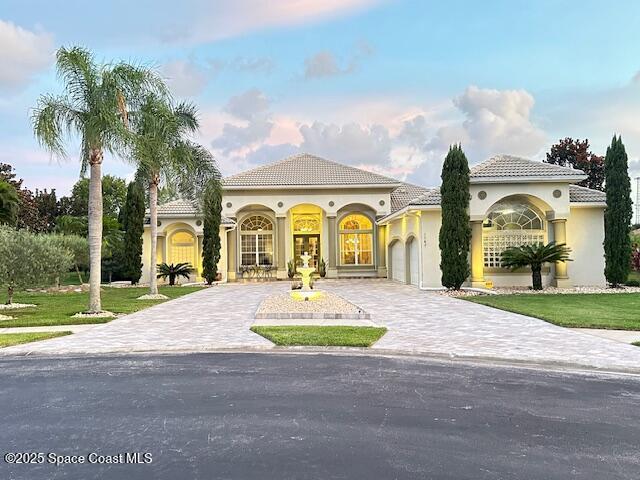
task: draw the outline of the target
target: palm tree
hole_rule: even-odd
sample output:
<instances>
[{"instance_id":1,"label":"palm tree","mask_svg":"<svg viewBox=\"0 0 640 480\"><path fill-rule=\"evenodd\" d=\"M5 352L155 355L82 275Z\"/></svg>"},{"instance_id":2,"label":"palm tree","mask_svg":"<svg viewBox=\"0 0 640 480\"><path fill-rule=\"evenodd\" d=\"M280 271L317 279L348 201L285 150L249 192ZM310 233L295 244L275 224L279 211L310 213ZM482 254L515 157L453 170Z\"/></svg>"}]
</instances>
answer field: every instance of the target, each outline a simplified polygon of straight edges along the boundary
<instances>
[{"instance_id":1,"label":"palm tree","mask_svg":"<svg viewBox=\"0 0 640 480\"><path fill-rule=\"evenodd\" d=\"M5 224L14 225L16 221L19 205L19 199L18 194L14 186L0 179L0 224Z\"/></svg>"},{"instance_id":2,"label":"palm tree","mask_svg":"<svg viewBox=\"0 0 640 480\"><path fill-rule=\"evenodd\" d=\"M101 312L100 286L101 274L102 210L102 183L101 168L105 152L125 155L130 139L128 128L128 111L139 107L140 102L150 90L164 96L167 89L158 75L150 69L121 62L107 65L98 65L88 50L79 47L63 48L58 49L56 56L56 67L58 75L64 84L64 93L60 95L45 94L40 97L32 116L34 133L40 144L59 157L66 156L64 143L70 137L76 135L80 137L82 173L89 167L90 173L88 216L88 234L90 253L90 281L89 312Z\"/></svg>"},{"instance_id":3,"label":"palm tree","mask_svg":"<svg viewBox=\"0 0 640 480\"><path fill-rule=\"evenodd\" d=\"M135 126L134 158L138 166L138 175L147 182L149 194L150 232L151 239L150 250L150 286L149 295L158 295L157 283L154 268L157 252L157 219L158 191L160 185L170 185L184 198L195 199L203 194L207 183L220 177L212 156L208 150L190 141L189 135L197 131L199 127L195 105L188 103L181 103L175 106L165 99L156 95L148 95L139 111L131 113L132 122Z\"/></svg>"},{"instance_id":4,"label":"palm tree","mask_svg":"<svg viewBox=\"0 0 640 480\"><path fill-rule=\"evenodd\" d=\"M157 278L161 278L165 279L169 276L169 285L174 287L176 278L180 277L184 277L188 279L190 274L194 271L190 263L186 263L170 264L163 263L157 265Z\"/></svg>"},{"instance_id":5,"label":"palm tree","mask_svg":"<svg viewBox=\"0 0 640 480\"><path fill-rule=\"evenodd\" d=\"M502 266L513 270L519 268L530 266L532 271L532 288L535 290L542 290L542 280L541 271L544 263L550 263L572 261L568 258L571 249L564 244L558 244L551 242L546 245L540 243L507 248L502 254Z\"/></svg>"}]
</instances>

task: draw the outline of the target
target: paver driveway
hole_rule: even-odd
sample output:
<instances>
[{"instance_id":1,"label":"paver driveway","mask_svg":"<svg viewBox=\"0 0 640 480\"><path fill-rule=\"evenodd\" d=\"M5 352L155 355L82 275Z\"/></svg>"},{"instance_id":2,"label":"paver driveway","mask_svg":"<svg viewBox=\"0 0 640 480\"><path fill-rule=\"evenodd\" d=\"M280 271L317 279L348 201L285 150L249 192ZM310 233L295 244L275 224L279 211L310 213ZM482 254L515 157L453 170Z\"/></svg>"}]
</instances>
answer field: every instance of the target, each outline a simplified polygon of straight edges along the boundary
<instances>
[{"instance_id":1,"label":"paver driveway","mask_svg":"<svg viewBox=\"0 0 640 480\"><path fill-rule=\"evenodd\" d=\"M388 326L389 332L372 348L409 353L489 358L533 362L557 362L609 369L640 370L640 348L555 326L540 320L440 295L384 280L339 280L318 282L318 287L337 293L371 313L374 322ZM241 348L272 348L272 344L249 330L256 309L265 296L288 290L288 282L275 282L260 284L227 284L203 290L67 337L0 349L1 354L58 354L186 350L211 350Z\"/></svg>"}]
</instances>

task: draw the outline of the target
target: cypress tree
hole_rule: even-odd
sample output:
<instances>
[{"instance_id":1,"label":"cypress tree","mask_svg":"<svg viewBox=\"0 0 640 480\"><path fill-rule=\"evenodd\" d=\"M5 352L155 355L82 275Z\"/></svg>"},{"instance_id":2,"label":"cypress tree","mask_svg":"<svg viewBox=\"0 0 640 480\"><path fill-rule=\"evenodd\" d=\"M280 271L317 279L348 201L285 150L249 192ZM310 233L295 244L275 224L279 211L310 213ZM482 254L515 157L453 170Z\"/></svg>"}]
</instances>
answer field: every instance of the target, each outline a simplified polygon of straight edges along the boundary
<instances>
[{"instance_id":1,"label":"cypress tree","mask_svg":"<svg viewBox=\"0 0 640 480\"><path fill-rule=\"evenodd\" d=\"M611 145L607 149L605 160L605 175L606 209L604 215L605 237L604 241L605 263L605 276L608 283L614 288L627 281L630 270L631 243L628 231L632 216L632 207L630 179L628 173L628 158L620 136L614 136Z\"/></svg>"},{"instance_id":2,"label":"cypress tree","mask_svg":"<svg viewBox=\"0 0 640 480\"><path fill-rule=\"evenodd\" d=\"M220 231L222 204L222 194L220 184L218 180L212 180L206 188L203 200L203 215L204 219L203 226L203 277L210 286L216 279L218 273L216 268L220 258L221 241L220 243Z\"/></svg>"},{"instance_id":3,"label":"cypress tree","mask_svg":"<svg viewBox=\"0 0 640 480\"><path fill-rule=\"evenodd\" d=\"M122 253L122 268L124 276L130 280L132 284L137 284L141 278L142 272L142 252L145 211L145 193L139 181L133 181L128 185L126 199L122 214L122 226L125 232L124 239L124 249Z\"/></svg>"},{"instance_id":4,"label":"cypress tree","mask_svg":"<svg viewBox=\"0 0 640 480\"><path fill-rule=\"evenodd\" d=\"M458 290L469 275L470 271L468 259L471 237L471 230L469 214L469 207L470 197L469 188L470 182L468 161L460 145L452 145L449 150L442 167L441 204L442 223L439 234L439 246L441 253L441 260L440 267L442 274L442 285L450 289Z\"/></svg>"}]
</instances>

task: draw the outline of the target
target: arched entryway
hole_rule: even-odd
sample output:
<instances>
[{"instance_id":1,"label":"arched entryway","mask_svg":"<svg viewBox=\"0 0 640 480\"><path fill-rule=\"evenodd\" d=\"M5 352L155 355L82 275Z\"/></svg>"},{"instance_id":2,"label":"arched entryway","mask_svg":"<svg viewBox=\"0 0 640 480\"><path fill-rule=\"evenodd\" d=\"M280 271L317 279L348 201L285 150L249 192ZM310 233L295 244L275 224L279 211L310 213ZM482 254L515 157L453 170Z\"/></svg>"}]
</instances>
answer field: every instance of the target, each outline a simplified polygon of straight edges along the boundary
<instances>
[{"instance_id":1,"label":"arched entryway","mask_svg":"<svg viewBox=\"0 0 640 480\"><path fill-rule=\"evenodd\" d=\"M289 209L292 252L291 253L297 266L302 266L301 256L306 252L310 255L309 265L314 268L318 269L319 263L325 254L323 246L325 243L323 228L323 209L316 205L310 204L299 204Z\"/></svg>"}]
</instances>

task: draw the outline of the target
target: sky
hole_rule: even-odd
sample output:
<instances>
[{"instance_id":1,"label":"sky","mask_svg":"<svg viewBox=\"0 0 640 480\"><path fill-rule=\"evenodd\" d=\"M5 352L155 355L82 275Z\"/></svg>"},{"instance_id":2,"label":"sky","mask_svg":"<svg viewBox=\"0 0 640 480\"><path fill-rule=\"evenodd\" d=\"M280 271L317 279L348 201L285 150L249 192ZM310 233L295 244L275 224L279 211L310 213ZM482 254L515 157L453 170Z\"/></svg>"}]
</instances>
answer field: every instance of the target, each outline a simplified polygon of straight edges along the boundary
<instances>
[{"instance_id":1,"label":"sky","mask_svg":"<svg viewBox=\"0 0 640 480\"><path fill-rule=\"evenodd\" d=\"M0 0L0 162L12 164L28 188L56 188L59 195L68 193L80 172L77 144L69 144L67 159L52 158L34 139L29 118L40 94L61 92L55 73L55 50L61 46L79 45L91 49L99 61L125 60L154 67L167 81L177 99L196 103L202 127L194 139L212 151L224 176L303 151L424 186L438 186L442 161L450 144L460 142L472 166L496 154L512 154L542 160L551 145L562 137L589 138L593 152L604 155L614 133L622 135L630 160L630 176L640 176L640 2L620 0L612 2L584 0L435 1L421 0L155 0L86 2L82 0ZM125 159L106 158L103 172L131 178L134 169Z\"/></svg>"}]
</instances>

